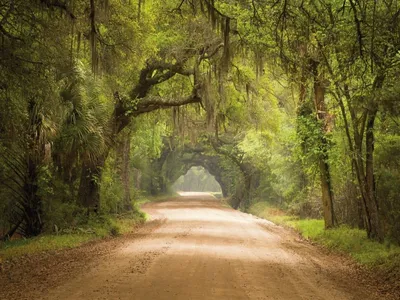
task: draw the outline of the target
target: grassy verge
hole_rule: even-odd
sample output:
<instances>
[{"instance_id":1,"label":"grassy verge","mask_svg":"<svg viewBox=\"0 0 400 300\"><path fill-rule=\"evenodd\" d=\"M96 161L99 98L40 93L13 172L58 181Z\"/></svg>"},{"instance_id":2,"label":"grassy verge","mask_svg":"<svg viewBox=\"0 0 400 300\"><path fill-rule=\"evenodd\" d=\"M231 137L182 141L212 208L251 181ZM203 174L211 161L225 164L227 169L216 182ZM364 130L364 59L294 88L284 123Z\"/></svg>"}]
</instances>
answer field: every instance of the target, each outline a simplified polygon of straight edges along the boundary
<instances>
[{"instance_id":1,"label":"grassy verge","mask_svg":"<svg viewBox=\"0 0 400 300\"><path fill-rule=\"evenodd\" d=\"M368 267L378 267L394 273L400 277L400 247L389 243L381 244L368 239L365 231L344 226L329 230L324 230L324 224L323 220L307 219L300 219L294 216L287 215L282 211L276 208L272 207L267 203L263 202L258 202L249 208L250 213L259 217L270 220L274 223L290 227L295 229L304 237L320 244L330 249L348 254L352 257L359 263Z\"/></svg>"},{"instance_id":2,"label":"grassy verge","mask_svg":"<svg viewBox=\"0 0 400 300\"><path fill-rule=\"evenodd\" d=\"M46 251L53 251L77 247L85 243L103 238L125 234L132 231L134 227L146 220L146 215L140 212L138 213L129 213L117 216L101 216L91 219L85 224L81 226L62 230L58 233L44 234L34 238L13 240L0 243L0 262L26 255L30 255L40 253Z\"/></svg>"}]
</instances>

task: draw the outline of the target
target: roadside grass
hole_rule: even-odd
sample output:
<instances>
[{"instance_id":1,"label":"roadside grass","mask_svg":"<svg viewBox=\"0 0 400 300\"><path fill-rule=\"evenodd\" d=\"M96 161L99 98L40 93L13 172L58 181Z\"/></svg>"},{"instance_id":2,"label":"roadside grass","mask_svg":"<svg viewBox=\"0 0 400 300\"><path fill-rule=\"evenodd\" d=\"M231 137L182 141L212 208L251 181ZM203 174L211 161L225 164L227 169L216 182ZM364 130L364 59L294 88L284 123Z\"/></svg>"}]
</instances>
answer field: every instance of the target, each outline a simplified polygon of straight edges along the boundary
<instances>
[{"instance_id":1,"label":"roadside grass","mask_svg":"<svg viewBox=\"0 0 400 300\"><path fill-rule=\"evenodd\" d=\"M365 231L348 227L344 225L334 229L324 230L324 224L323 220L309 219L300 219L295 216L290 216L281 210L272 206L265 202L259 202L254 204L249 208L248 212L259 217L269 220L277 224L287 226L295 229L305 238L321 244L329 249L348 254L357 262L365 266L373 268L377 267L387 271L391 271L397 274L400 274L400 247L387 242L382 244L368 239Z\"/></svg>"},{"instance_id":2,"label":"roadside grass","mask_svg":"<svg viewBox=\"0 0 400 300\"><path fill-rule=\"evenodd\" d=\"M23 238L4 242L0 242L0 262L11 259L17 258L21 256L36 254L48 251L54 251L71 248L74 248L89 242L114 236L125 234L130 232L138 225L144 222L147 218L146 214L140 212L128 213L122 215L108 216L99 216L88 220L86 224L76 227L63 229L56 233L45 234L32 238L27 239Z\"/></svg>"}]
</instances>

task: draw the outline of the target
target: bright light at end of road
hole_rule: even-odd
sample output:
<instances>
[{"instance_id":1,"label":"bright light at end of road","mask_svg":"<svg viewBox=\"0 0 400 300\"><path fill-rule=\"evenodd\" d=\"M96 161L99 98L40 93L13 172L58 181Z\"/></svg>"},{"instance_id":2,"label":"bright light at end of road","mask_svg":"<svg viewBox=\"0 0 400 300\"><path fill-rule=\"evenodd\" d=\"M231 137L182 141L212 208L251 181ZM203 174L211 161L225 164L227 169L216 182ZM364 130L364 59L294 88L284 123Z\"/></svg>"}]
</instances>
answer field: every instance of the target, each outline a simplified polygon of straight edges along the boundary
<instances>
[{"instance_id":1,"label":"bright light at end of road","mask_svg":"<svg viewBox=\"0 0 400 300\"><path fill-rule=\"evenodd\" d=\"M210 193L206 192L191 192L177 191L177 193L181 196L185 197L200 196L207 196L205 197L214 196Z\"/></svg>"}]
</instances>

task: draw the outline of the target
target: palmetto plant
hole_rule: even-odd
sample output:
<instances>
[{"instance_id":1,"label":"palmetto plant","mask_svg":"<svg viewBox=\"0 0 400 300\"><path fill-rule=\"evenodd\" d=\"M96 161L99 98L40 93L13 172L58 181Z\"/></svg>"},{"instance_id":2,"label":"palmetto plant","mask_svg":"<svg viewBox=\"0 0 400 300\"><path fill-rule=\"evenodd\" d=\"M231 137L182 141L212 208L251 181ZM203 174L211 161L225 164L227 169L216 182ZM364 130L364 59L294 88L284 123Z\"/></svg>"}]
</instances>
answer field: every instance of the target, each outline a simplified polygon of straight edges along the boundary
<instances>
[{"instance_id":1,"label":"palmetto plant","mask_svg":"<svg viewBox=\"0 0 400 300\"><path fill-rule=\"evenodd\" d=\"M49 142L56 129L55 125L51 120L51 115L44 106L42 101L32 97L28 102L26 113L26 123L23 127L23 133L18 137L13 145L2 152L1 157L8 171L4 182L2 182L11 192L10 222L12 226L5 238L11 237L13 233L17 231L22 235L27 237L37 235L41 232L43 227L42 204L42 200L38 192L39 186L39 179L47 155L49 150Z\"/></svg>"},{"instance_id":2,"label":"palmetto plant","mask_svg":"<svg viewBox=\"0 0 400 300\"><path fill-rule=\"evenodd\" d=\"M12 198L9 218L12 225L5 239L17 231L24 236L34 236L40 234L43 228L43 218L42 199L39 190L39 183L43 166L49 165L51 156L54 161L54 165L63 176L64 181L72 184L77 177L77 167L81 162L94 160L103 153L106 142L105 133L107 115L102 91L99 84L89 72L84 72L81 64L76 63L72 70L64 75L54 86L59 88L60 94L52 93L52 97L34 98L29 99L25 115L26 125L21 127L22 134L1 153L1 159L7 169L7 178L3 183L8 189ZM62 105L57 105L60 101Z\"/></svg>"},{"instance_id":3,"label":"palmetto plant","mask_svg":"<svg viewBox=\"0 0 400 300\"><path fill-rule=\"evenodd\" d=\"M77 166L84 160L94 160L103 153L106 143L106 129L107 115L103 92L98 79L95 79L91 73L83 68L82 64L78 62L62 81L62 85L60 93L63 106L63 122L59 132L55 141L54 158L58 169L66 182L71 183L76 179Z\"/></svg>"}]
</instances>

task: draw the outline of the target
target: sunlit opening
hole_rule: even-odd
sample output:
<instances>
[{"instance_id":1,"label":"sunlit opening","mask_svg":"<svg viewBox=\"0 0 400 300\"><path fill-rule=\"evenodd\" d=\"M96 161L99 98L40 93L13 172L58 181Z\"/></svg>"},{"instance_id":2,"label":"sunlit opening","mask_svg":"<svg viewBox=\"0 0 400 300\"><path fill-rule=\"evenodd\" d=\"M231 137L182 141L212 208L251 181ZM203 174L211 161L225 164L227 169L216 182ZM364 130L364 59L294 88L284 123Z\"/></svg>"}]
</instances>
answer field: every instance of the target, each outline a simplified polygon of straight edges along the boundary
<instances>
[{"instance_id":1,"label":"sunlit opening","mask_svg":"<svg viewBox=\"0 0 400 300\"><path fill-rule=\"evenodd\" d=\"M179 177L177 181L171 186L175 192L206 192L216 194L222 194L221 188L219 184L211 174L207 170L200 166L196 166L189 169L185 175Z\"/></svg>"}]
</instances>

